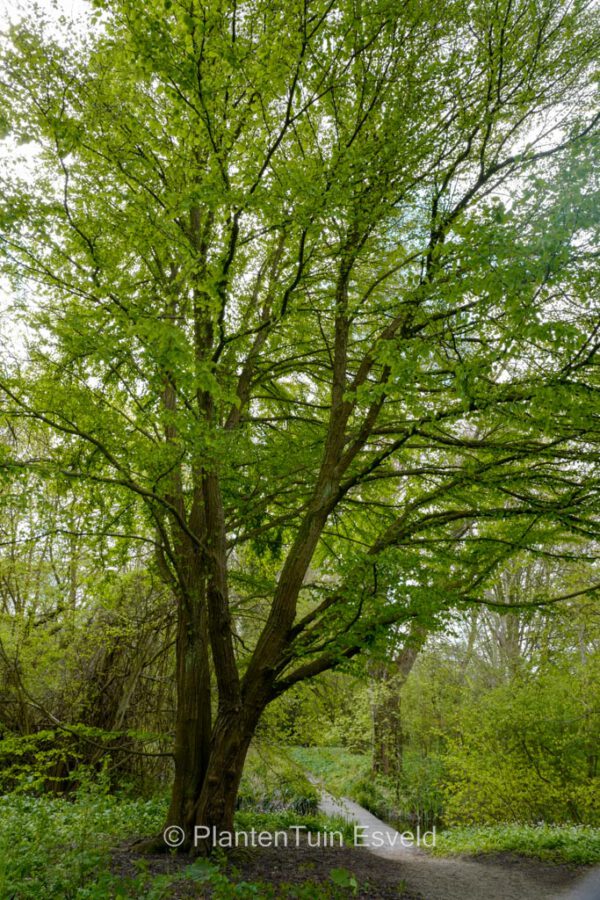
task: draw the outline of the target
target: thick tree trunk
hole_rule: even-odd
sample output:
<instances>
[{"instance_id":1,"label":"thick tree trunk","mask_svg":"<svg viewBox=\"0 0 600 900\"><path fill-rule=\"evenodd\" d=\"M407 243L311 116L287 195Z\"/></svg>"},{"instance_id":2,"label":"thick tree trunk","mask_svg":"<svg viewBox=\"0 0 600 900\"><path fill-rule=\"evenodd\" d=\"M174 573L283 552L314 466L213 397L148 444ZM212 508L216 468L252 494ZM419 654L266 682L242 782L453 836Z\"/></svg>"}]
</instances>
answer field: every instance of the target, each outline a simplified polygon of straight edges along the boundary
<instances>
[{"instance_id":1,"label":"thick tree trunk","mask_svg":"<svg viewBox=\"0 0 600 900\"><path fill-rule=\"evenodd\" d=\"M175 747L175 778L165 831L172 825L182 829L182 848L202 852L211 850L211 839L197 843L196 826L231 832L236 799L248 747L259 717L243 714L238 670L233 645L233 630L228 601L224 515L218 480L214 474L204 474L197 500L196 515L191 517L195 533L200 536L201 547L190 547L183 540L180 569L181 584L185 586L180 602L176 653L177 663L177 705ZM218 712L214 728L211 721L211 663L218 695Z\"/></svg>"},{"instance_id":2,"label":"thick tree trunk","mask_svg":"<svg viewBox=\"0 0 600 900\"><path fill-rule=\"evenodd\" d=\"M208 768L195 811L195 825L199 830L194 834L193 849L195 853L205 853L210 851L213 845L213 834L232 833L234 826L234 814L239 787L249 746L255 730L256 722L251 722L244 714L233 712L219 714L215 725Z\"/></svg>"},{"instance_id":3,"label":"thick tree trunk","mask_svg":"<svg viewBox=\"0 0 600 900\"><path fill-rule=\"evenodd\" d=\"M182 768L177 770L165 833L173 824L182 829L181 842L177 849L195 854L208 855L215 845L215 835L233 834L236 802L247 753L260 716L255 713L249 716L238 710L220 713L215 723L209 748L201 747L208 752L198 765L186 767L186 762L190 760L191 748L187 747L178 759ZM152 852L158 851L158 840L162 845L160 849L165 850L170 847L161 834L156 841L147 842L146 849Z\"/></svg>"},{"instance_id":4,"label":"thick tree trunk","mask_svg":"<svg viewBox=\"0 0 600 900\"><path fill-rule=\"evenodd\" d=\"M182 827L187 837L191 833L194 823L195 809L209 765L211 733L211 691L207 615L205 605L200 597L195 600L181 599L179 604L176 655L177 702L174 751L175 763L175 773L170 806L165 825Z\"/></svg>"}]
</instances>

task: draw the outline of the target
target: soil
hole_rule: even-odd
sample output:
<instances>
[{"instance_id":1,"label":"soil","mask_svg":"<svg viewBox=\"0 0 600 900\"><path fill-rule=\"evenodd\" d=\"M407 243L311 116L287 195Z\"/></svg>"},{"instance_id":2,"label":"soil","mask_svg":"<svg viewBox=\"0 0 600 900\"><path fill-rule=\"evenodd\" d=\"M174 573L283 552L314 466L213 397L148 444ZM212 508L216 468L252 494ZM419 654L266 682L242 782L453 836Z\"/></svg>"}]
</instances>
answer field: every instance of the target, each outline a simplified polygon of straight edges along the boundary
<instances>
[{"instance_id":1,"label":"soil","mask_svg":"<svg viewBox=\"0 0 600 900\"><path fill-rule=\"evenodd\" d=\"M267 882L274 885L300 884L308 881L332 885L330 873L333 869L345 869L354 876L360 887L357 894L348 888L347 896L373 900L425 900L421 894L408 890L402 883L403 872L396 862L379 859L365 849L350 847L309 847L303 837L296 846L295 836L290 834L289 846L285 848L249 848L232 852L229 865L232 880ZM141 856L132 850L122 849L114 852L111 869L116 874L133 877L137 874L139 862L143 859L148 872L154 875L169 874L174 875L190 864L190 858L185 856ZM180 900L211 896L209 891L202 893L197 886L182 880L169 895L169 900ZM283 888L282 898L287 896Z\"/></svg>"}]
</instances>

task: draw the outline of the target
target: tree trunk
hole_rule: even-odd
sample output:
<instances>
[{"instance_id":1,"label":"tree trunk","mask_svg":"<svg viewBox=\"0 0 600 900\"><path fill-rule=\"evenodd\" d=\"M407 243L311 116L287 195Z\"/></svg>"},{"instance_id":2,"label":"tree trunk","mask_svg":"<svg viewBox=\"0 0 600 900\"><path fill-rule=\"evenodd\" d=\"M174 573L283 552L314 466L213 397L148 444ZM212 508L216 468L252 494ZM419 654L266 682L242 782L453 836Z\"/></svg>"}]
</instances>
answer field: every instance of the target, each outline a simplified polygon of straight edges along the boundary
<instances>
[{"instance_id":1,"label":"tree trunk","mask_svg":"<svg viewBox=\"0 0 600 900\"><path fill-rule=\"evenodd\" d=\"M404 742L404 735L402 726L401 697L402 688L410 673L418 655L428 636L428 630L418 623L412 626L406 644L392 661L378 666L373 673L376 684L375 689L376 695L373 707L374 748L372 769L375 774L393 775L398 776L402 769Z\"/></svg>"},{"instance_id":2,"label":"tree trunk","mask_svg":"<svg viewBox=\"0 0 600 900\"><path fill-rule=\"evenodd\" d=\"M195 826L203 829L194 835L193 844L193 853L207 853L213 848L213 829L217 834L233 832L236 801L248 749L256 727L256 722L251 722L242 714L234 712L220 713L215 724L208 768L195 811Z\"/></svg>"},{"instance_id":3,"label":"tree trunk","mask_svg":"<svg viewBox=\"0 0 600 900\"><path fill-rule=\"evenodd\" d=\"M174 825L182 830L182 848L204 853L212 848L211 838L197 843L195 831L197 825L232 833L235 802L248 747L260 716L243 715L239 676L233 645L233 630L228 600L224 515L218 479L213 473L203 474L194 520L194 531L201 537L203 548L189 546L183 540L180 569L181 595L176 653L177 663L177 705L175 747L175 777L165 831ZM218 715L213 729L211 713L211 660L218 696Z\"/></svg>"},{"instance_id":4,"label":"tree trunk","mask_svg":"<svg viewBox=\"0 0 600 900\"><path fill-rule=\"evenodd\" d=\"M377 669L373 674L376 680L376 696L373 706L373 722L374 738L373 769L374 773L389 776L396 775L401 767L402 748L401 741L400 691L402 686L387 665Z\"/></svg>"},{"instance_id":5,"label":"tree trunk","mask_svg":"<svg viewBox=\"0 0 600 900\"><path fill-rule=\"evenodd\" d=\"M187 837L193 829L195 809L209 765L211 730L211 693L207 613L201 597L181 598L178 609L178 626L176 652L176 673L177 701L174 754L175 762L175 773L170 805L165 825L182 827Z\"/></svg>"}]
</instances>

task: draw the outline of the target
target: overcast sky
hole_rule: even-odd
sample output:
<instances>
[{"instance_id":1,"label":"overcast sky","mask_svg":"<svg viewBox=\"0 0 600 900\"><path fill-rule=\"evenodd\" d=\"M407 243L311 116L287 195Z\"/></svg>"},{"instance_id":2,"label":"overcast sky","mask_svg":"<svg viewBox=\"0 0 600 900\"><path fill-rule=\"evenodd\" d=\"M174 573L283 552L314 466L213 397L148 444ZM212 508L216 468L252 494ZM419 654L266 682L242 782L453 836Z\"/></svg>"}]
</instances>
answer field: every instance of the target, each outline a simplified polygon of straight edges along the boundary
<instances>
[{"instance_id":1,"label":"overcast sky","mask_svg":"<svg viewBox=\"0 0 600 900\"><path fill-rule=\"evenodd\" d=\"M38 0L38 2L33 2L25 0L0 0L0 10L3 20L13 20L18 18L25 13L30 13L36 6L46 11L50 14L59 16L64 15L70 18L79 16L90 5L84 0Z\"/></svg>"}]
</instances>

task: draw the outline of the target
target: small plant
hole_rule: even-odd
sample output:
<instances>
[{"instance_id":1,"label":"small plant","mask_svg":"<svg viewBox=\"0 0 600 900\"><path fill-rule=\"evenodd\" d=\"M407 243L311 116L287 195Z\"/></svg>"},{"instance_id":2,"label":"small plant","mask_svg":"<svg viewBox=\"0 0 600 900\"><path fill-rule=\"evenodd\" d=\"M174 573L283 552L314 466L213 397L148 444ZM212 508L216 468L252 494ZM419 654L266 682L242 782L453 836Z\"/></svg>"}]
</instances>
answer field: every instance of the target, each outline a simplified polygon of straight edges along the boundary
<instances>
[{"instance_id":1,"label":"small plant","mask_svg":"<svg viewBox=\"0 0 600 900\"><path fill-rule=\"evenodd\" d=\"M344 868L335 868L330 871L330 877L333 883L339 887L349 890L355 895L358 893L358 882L354 875L348 870Z\"/></svg>"}]
</instances>

